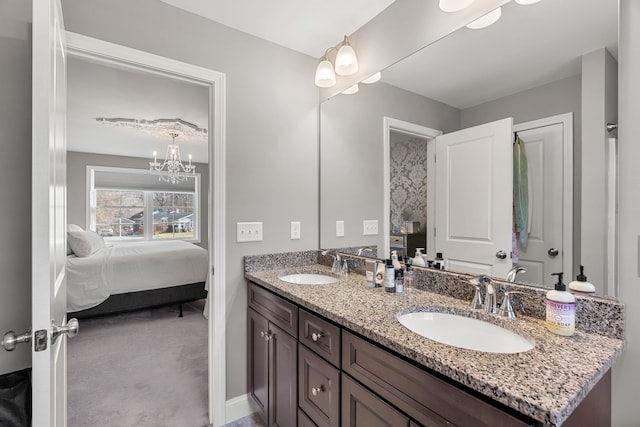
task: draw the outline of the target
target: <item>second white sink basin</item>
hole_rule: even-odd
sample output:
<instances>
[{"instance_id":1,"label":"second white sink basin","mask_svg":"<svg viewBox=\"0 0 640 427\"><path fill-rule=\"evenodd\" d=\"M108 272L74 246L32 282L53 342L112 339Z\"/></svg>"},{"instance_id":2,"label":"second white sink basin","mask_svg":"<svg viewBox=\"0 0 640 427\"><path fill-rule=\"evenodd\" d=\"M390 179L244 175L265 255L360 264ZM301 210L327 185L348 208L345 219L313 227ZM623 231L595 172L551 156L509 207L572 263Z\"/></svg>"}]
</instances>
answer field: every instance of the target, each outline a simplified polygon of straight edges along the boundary
<instances>
[{"instance_id":1,"label":"second white sink basin","mask_svg":"<svg viewBox=\"0 0 640 427\"><path fill-rule=\"evenodd\" d=\"M281 276L280 275L279 279L289 283L297 284L312 285L319 285L330 284L338 282L338 279L328 275L311 273L298 273L296 274L292 274Z\"/></svg>"},{"instance_id":2,"label":"second white sink basin","mask_svg":"<svg viewBox=\"0 0 640 427\"><path fill-rule=\"evenodd\" d=\"M455 314L425 311L426 312L414 312L397 315L399 322L408 329L422 336L441 343L461 348L492 353L519 353L529 351L535 346L532 341L509 330L485 321Z\"/></svg>"}]
</instances>

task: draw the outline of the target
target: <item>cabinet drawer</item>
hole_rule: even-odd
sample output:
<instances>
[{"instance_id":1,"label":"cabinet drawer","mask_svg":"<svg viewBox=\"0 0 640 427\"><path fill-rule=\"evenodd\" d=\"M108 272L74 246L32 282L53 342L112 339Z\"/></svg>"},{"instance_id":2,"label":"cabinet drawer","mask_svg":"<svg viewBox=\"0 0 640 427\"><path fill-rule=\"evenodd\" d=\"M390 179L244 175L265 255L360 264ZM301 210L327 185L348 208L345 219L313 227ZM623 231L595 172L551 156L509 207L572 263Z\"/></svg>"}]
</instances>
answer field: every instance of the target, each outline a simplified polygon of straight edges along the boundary
<instances>
[{"instance_id":1,"label":"cabinet drawer","mask_svg":"<svg viewBox=\"0 0 640 427\"><path fill-rule=\"evenodd\" d=\"M297 337L298 311L298 307L275 294L251 282L249 288L248 302L249 306L269 319L269 320L294 337Z\"/></svg>"},{"instance_id":2,"label":"cabinet drawer","mask_svg":"<svg viewBox=\"0 0 640 427\"><path fill-rule=\"evenodd\" d=\"M390 245L395 247L396 246L404 247L405 245L405 240L403 236L397 236L391 235L390 238Z\"/></svg>"},{"instance_id":3,"label":"cabinet drawer","mask_svg":"<svg viewBox=\"0 0 640 427\"><path fill-rule=\"evenodd\" d=\"M299 312L299 330L298 334L300 342L304 343L306 346L317 353L335 366L339 368L340 364L340 328L319 317L301 309Z\"/></svg>"},{"instance_id":4,"label":"cabinet drawer","mask_svg":"<svg viewBox=\"0 0 640 427\"><path fill-rule=\"evenodd\" d=\"M458 388L370 343L347 332L343 332L342 357L342 366L343 370L421 424L431 426L448 426L452 425L465 426L529 426L533 424L519 419L484 401Z\"/></svg>"},{"instance_id":5,"label":"cabinet drawer","mask_svg":"<svg viewBox=\"0 0 640 427\"><path fill-rule=\"evenodd\" d=\"M410 427L410 419L401 413L352 379L346 375L342 373L342 427Z\"/></svg>"},{"instance_id":6,"label":"cabinet drawer","mask_svg":"<svg viewBox=\"0 0 640 427\"><path fill-rule=\"evenodd\" d=\"M337 369L301 344L298 344L299 348L298 353L298 405L318 427L339 427L340 405L340 375Z\"/></svg>"}]
</instances>

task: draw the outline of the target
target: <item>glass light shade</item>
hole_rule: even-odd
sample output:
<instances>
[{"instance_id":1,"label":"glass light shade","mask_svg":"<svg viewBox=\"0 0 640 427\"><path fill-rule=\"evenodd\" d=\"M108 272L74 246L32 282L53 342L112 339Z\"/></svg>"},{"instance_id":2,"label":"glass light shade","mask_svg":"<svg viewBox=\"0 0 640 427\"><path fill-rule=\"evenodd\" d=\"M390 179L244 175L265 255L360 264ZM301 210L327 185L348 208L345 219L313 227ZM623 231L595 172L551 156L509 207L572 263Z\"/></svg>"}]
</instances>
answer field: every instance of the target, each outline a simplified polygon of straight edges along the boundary
<instances>
[{"instance_id":1,"label":"glass light shade","mask_svg":"<svg viewBox=\"0 0 640 427\"><path fill-rule=\"evenodd\" d=\"M485 28L493 24L500 19L501 15L501 7L499 7L479 18L467 25L468 28L473 29L480 29Z\"/></svg>"},{"instance_id":2,"label":"glass light shade","mask_svg":"<svg viewBox=\"0 0 640 427\"><path fill-rule=\"evenodd\" d=\"M439 7L442 11L447 12L456 12L464 9L473 3L474 0L439 0Z\"/></svg>"},{"instance_id":3,"label":"glass light shade","mask_svg":"<svg viewBox=\"0 0 640 427\"><path fill-rule=\"evenodd\" d=\"M343 94L348 95L357 93L359 90L359 86L360 85L356 84L341 92Z\"/></svg>"},{"instance_id":4,"label":"glass light shade","mask_svg":"<svg viewBox=\"0 0 640 427\"><path fill-rule=\"evenodd\" d=\"M382 73L378 72L371 76L366 79L362 80L362 83L366 84L370 84L378 82L381 78L381 74Z\"/></svg>"},{"instance_id":5,"label":"glass light shade","mask_svg":"<svg viewBox=\"0 0 640 427\"><path fill-rule=\"evenodd\" d=\"M516 2L517 3L521 5L529 5L534 4L539 2L541 0L515 0Z\"/></svg>"},{"instance_id":6,"label":"glass light shade","mask_svg":"<svg viewBox=\"0 0 640 427\"><path fill-rule=\"evenodd\" d=\"M316 70L315 79L315 84L316 86L325 88L334 86L336 83L336 76L334 71L333 66L329 60L325 59L320 62Z\"/></svg>"},{"instance_id":7,"label":"glass light shade","mask_svg":"<svg viewBox=\"0 0 640 427\"><path fill-rule=\"evenodd\" d=\"M358 62L356 54L353 48L349 44L345 44L341 46L337 53L335 61L335 71L338 75L345 76L352 75L358 71Z\"/></svg>"}]
</instances>

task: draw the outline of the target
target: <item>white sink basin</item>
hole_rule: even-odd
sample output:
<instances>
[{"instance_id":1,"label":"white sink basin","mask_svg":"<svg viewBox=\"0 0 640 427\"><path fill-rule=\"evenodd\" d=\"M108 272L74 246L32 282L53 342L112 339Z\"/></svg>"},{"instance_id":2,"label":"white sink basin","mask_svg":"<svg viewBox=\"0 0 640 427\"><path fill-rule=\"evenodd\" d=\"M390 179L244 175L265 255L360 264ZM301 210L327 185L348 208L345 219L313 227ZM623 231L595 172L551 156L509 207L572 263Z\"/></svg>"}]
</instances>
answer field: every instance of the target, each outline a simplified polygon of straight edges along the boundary
<instances>
[{"instance_id":1,"label":"white sink basin","mask_svg":"<svg viewBox=\"0 0 640 427\"><path fill-rule=\"evenodd\" d=\"M511 331L496 325L477 319L453 314L437 312L413 312L397 315L399 322L408 329L422 336L441 343L461 348L492 353L519 353L528 351L534 347L533 342Z\"/></svg>"},{"instance_id":2,"label":"white sink basin","mask_svg":"<svg viewBox=\"0 0 640 427\"><path fill-rule=\"evenodd\" d=\"M331 276L326 275L322 274L306 273L298 273L296 274L292 274L281 276L280 275L279 279L289 283L297 284L310 285L319 285L330 284L338 282L338 279Z\"/></svg>"}]
</instances>

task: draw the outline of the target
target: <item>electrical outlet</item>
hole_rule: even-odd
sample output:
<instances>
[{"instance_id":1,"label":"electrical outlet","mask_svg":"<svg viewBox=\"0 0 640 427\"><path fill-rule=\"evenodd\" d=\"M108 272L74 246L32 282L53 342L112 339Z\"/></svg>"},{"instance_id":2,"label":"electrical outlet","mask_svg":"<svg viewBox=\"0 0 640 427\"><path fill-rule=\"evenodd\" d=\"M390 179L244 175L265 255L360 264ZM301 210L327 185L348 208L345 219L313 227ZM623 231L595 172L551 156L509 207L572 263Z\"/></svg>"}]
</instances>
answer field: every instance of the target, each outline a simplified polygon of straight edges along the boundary
<instances>
[{"instance_id":1,"label":"electrical outlet","mask_svg":"<svg viewBox=\"0 0 640 427\"><path fill-rule=\"evenodd\" d=\"M344 222L343 220L339 220L337 221L336 222L336 237L344 237L344 232L345 234L344 227Z\"/></svg>"},{"instance_id":2,"label":"electrical outlet","mask_svg":"<svg viewBox=\"0 0 640 427\"><path fill-rule=\"evenodd\" d=\"M291 240L297 240L301 239L301 223L298 221L291 221L290 226L290 236Z\"/></svg>"},{"instance_id":3,"label":"electrical outlet","mask_svg":"<svg viewBox=\"0 0 640 427\"><path fill-rule=\"evenodd\" d=\"M363 235L378 235L378 220L364 220L363 223Z\"/></svg>"},{"instance_id":4,"label":"electrical outlet","mask_svg":"<svg viewBox=\"0 0 640 427\"><path fill-rule=\"evenodd\" d=\"M246 222L242 223L237 223L237 242L246 242L263 241L263 226L262 222Z\"/></svg>"}]
</instances>

